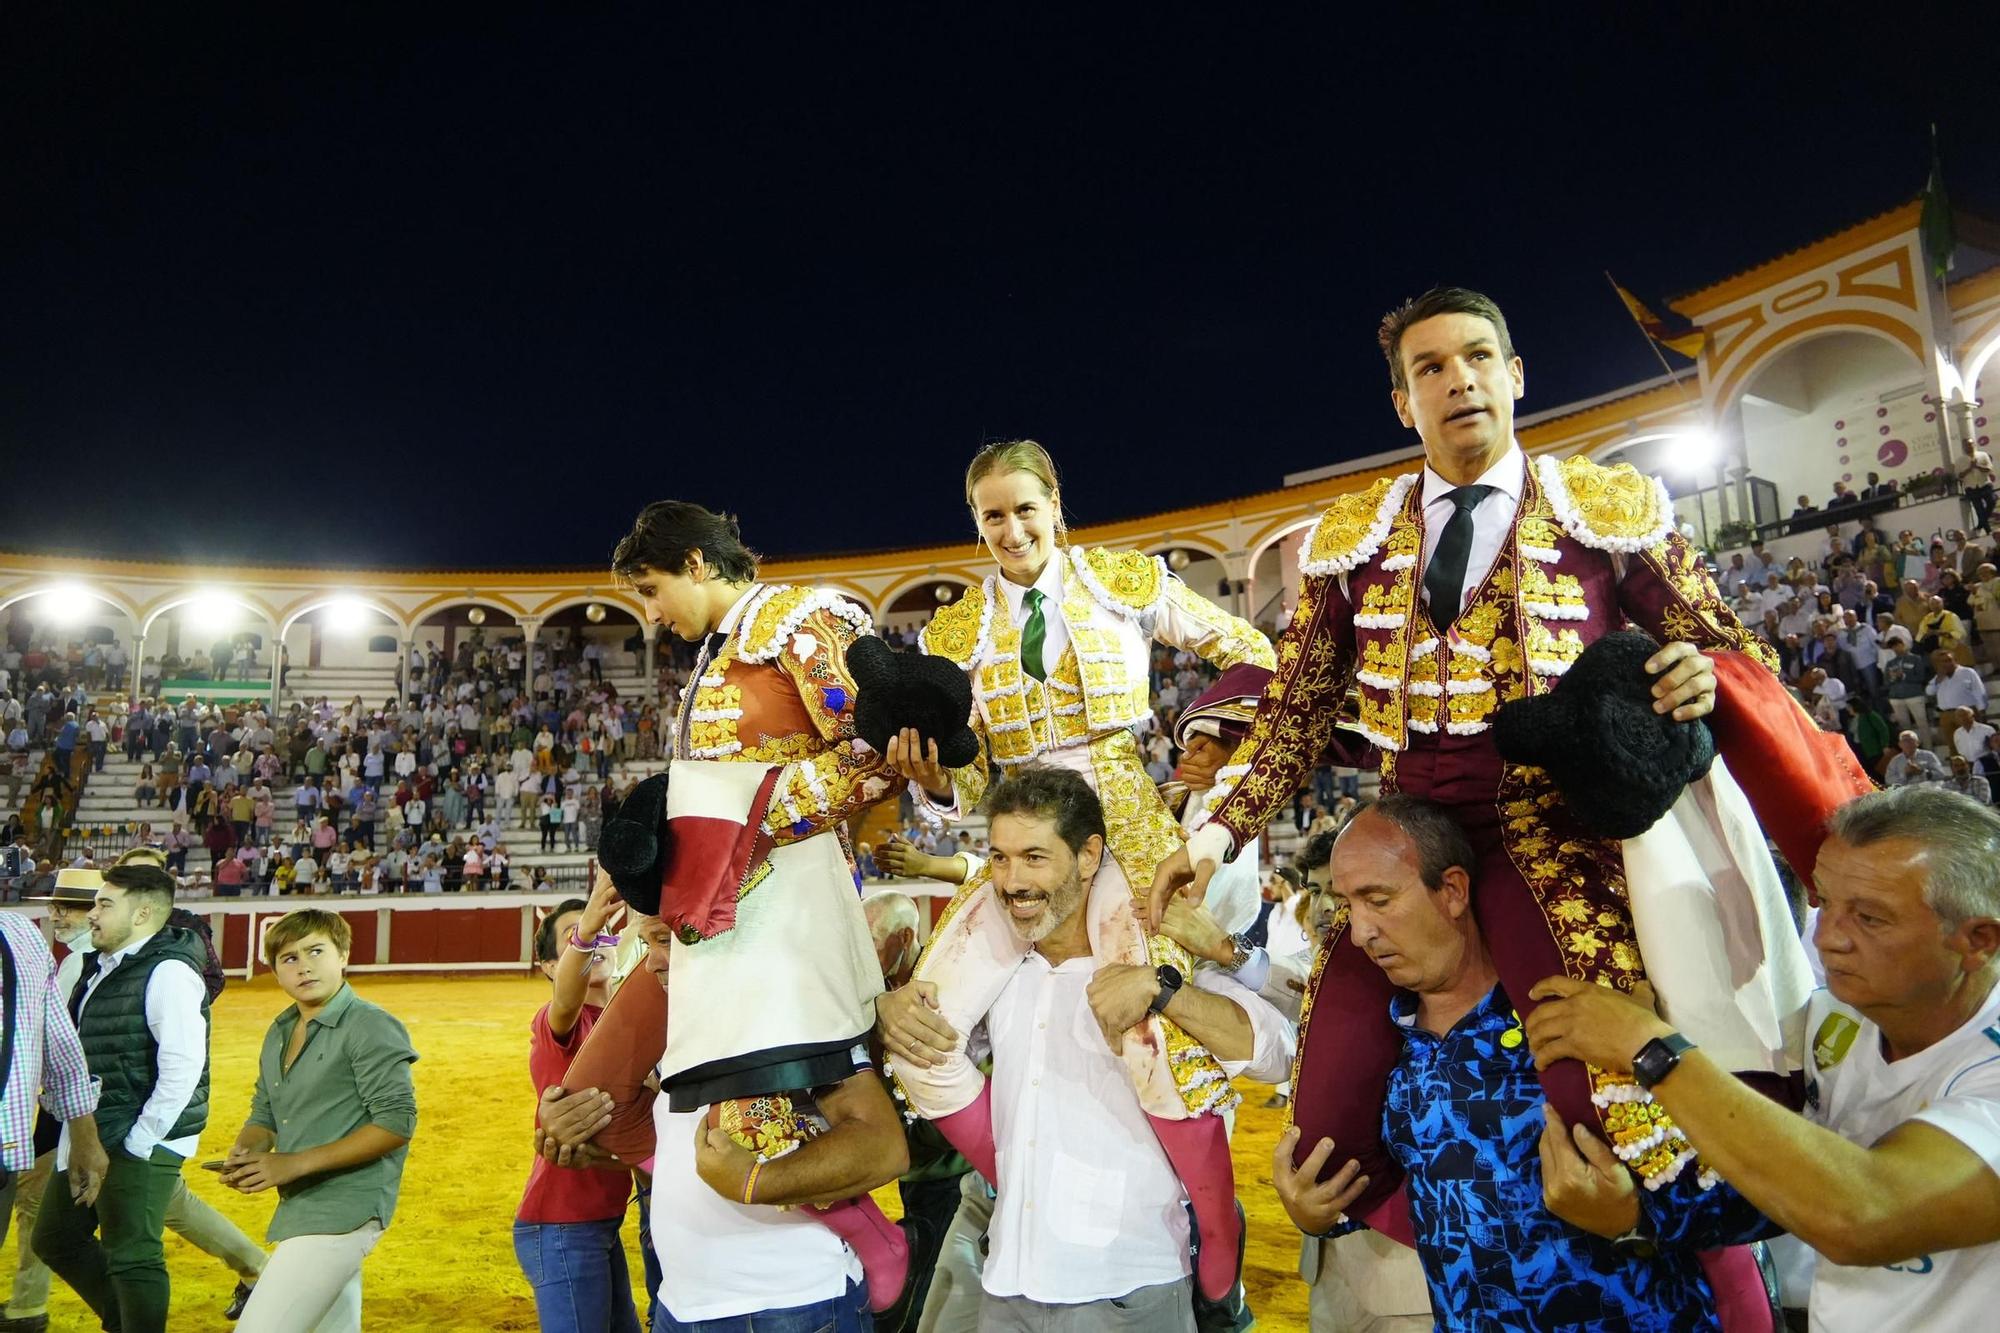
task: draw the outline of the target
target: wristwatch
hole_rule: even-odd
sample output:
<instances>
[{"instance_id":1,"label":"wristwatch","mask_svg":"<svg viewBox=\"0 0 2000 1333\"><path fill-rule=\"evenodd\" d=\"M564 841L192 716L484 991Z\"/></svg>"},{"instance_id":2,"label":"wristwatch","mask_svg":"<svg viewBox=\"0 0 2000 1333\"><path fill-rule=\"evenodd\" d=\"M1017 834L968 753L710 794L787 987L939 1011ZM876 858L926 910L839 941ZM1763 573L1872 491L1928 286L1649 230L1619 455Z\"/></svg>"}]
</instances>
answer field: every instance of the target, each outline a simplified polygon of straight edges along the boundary
<instances>
[{"instance_id":1,"label":"wristwatch","mask_svg":"<svg viewBox=\"0 0 2000 1333\"><path fill-rule=\"evenodd\" d=\"M1157 977L1161 988L1155 999L1148 1008L1148 1014L1161 1014L1184 983L1181 973L1170 965L1162 964L1157 969Z\"/></svg>"},{"instance_id":2,"label":"wristwatch","mask_svg":"<svg viewBox=\"0 0 2000 1333\"><path fill-rule=\"evenodd\" d=\"M1232 950L1232 957L1221 965L1227 970L1233 972L1239 971L1254 955L1257 947L1250 943L1244 933L1238 932L1227 937Z\"/></svg>"},{"instance_id":3,"label":"wristwatch","mask_svg":"<svg viewBox=\"0 0 2000 1333\"><path fill-rule=\"evenodd\" d=\"M1648 1217L1642 1209L1637 1222L1632 1229L1612 1239L1612 1246L1621 1257L1638 1260L1651 1260L1659 1255L1658 1241Z\"/></svg>"},{"instance_id":4,"label":"wristwatch","mask_svg":"<svg viewBox=\"0 0 2000 1333\"><path fill-rule=\"evenodd\" d=\"M1649 1090L1669 1075L1677 1067L1684 1052L1694 1048L1695 1044L1677 1031L1648 1041L1632 1059L1634 1080L1641 1088Z\"/></svg>"}]
</instances>

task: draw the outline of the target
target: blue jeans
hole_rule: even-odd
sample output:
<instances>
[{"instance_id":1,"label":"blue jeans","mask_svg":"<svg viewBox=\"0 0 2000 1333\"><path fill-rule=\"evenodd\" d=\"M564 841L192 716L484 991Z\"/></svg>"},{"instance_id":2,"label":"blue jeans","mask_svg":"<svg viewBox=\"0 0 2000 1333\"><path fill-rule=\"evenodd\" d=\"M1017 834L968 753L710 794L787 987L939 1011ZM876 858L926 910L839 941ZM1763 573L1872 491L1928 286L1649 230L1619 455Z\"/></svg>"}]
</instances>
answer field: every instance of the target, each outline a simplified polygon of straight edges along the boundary
<instances>
[{"instance_id":1,"label":"blue jeans","mask_svg":"<svg viewBox=\"0 0 2000 1333\"><path fill-rule=\"evenodd\" d=\"M873 1321L868 1306L866 1288L862 1283L850 1281L843 1296L807 1305L691 1322L677 1321L656 1297L652 1304L651 1333L872 1333Z\"/></svg>"},{"instance_id":2,"label":"blue jeans","mask_svg":"<svg viewBox=\"0 0 2000 1333\"><path fill-rule=\"evenodd\" d=\"M514 1223L514 1241L517 1258L534 1291L539 1324L544 1333L639 1333L640 1327L630 1285L628 1267L620 1235L621 1218L561 1224Z\"/></svg>"}]
</instances>

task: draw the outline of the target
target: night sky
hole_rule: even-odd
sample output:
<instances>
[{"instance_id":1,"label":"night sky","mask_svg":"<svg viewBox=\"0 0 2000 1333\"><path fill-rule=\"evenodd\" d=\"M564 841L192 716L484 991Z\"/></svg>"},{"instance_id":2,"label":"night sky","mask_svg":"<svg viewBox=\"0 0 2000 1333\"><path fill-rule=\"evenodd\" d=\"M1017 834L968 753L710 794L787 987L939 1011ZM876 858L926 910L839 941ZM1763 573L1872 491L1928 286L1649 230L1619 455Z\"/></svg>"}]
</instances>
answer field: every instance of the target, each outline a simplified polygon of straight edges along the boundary
<instances>
[{"instance_id":1,"label":"night sky","mask_svg":"<svg viewBox=\"0 0 2000 1333\"><path fill-rule=\"evenodd\" d=\"M574 6L561 18L406 3L374 12L347 5L7 5L0 21L0 441L9 487L0 547L189 559L454 568L600 565L641 502L672 495L738 511L751 544L774 556L970 539L959 478L981 441L1032 434L1065 468L1069 519L1082 524L1274 487L1286 473L1411 443L1391 416L1373 328L1383 309L1439 280L1485 288L1509 311L1536 411L1659 372L1601 275L1604 268L1657 302L1896 205L1922 189L1936 120L1954 203L2000 214L1995 43L1971 32L1884 34L1881 10L1812 9L1813 32L1753 29L1755 6L1661 8L1654 33L1540 6L1470 7L1294 28L1212 7L1183 21L1100 6L809 6Z\"/></svg>"}]
</instances>

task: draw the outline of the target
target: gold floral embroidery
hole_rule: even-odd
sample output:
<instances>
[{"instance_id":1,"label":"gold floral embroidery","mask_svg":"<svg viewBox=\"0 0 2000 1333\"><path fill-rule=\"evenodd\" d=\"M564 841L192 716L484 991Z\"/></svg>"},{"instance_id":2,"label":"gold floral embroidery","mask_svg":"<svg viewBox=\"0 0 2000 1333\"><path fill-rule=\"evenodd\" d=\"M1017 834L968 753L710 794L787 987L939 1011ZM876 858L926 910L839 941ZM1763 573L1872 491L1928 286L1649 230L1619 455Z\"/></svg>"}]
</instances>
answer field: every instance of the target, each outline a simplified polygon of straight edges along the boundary
<instances>
[{"instance_id":1,"label":"gold floral embroidery","mask_svg":"<svg viewBox=\"0 0 2000 1333\"><path fill-rule=\"evenodd\" d=\"M1159 560L1138 551L1112 551L1099 547L1083 551L1081 558L1090 574L1123 606L1136 611L1150 610L1158 600L1163 577Z\"/></svg>"},{"instance_id":2,"label":"gold floral embroidery","mask_svg":"<svg viewBox=\"0 0 2000 1333\"><path fill-rule=\"evenodd\" d=\"M1622 851L1616 842L1566 834L1561 799L1544 769L1509 764L1504 770L1499 794L1503 843L1515 868L1540 903L1568 975L1629 992L1645 974L1624 902L1625 892ZM1594 1099L1609 1140L1621 1158L1646 1181L1672 1179L1693 1155L1692 1147L1660 1106L1628 1077L1589 1067Z\"/></svg>"},{"instance_id":3,"label":"gold floral embroidery","mask_svg":"<svg viewBox=\"0 0 2000 1333\"><path fill-rule=\"evenodd\" d=\"M922 642L928 654L944 657L963 666L970 663L979 644L980 630L986 616L986 598L983 586L976 585L967 589L960 599L936 611L921 633Z\"/></svg>"},{"instance_id":4,"label":"gold floral embroidery","mask_svg":"<svg viewBox=\"0 0 2000 1333\"><path fill-rule=\"evenodd\" d=\"M1578 454L1563 460L1559 470L1568 501L1585 530L1604 539L1641 540L1656 534L1665 518L1659 507L1660 492L1653 480L1625 463L1607 468Z\"/></svg>"}]
</instances>

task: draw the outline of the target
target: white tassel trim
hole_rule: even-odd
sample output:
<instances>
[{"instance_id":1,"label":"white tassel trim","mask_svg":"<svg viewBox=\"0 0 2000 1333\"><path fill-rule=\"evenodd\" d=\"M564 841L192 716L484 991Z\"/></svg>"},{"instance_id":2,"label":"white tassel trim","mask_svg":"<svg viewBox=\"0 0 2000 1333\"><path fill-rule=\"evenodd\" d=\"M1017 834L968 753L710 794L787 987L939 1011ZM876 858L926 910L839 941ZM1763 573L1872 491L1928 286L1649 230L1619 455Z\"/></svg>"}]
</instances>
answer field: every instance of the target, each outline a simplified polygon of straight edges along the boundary
<instances>
[{"instance_id":1,"label":"white tassel trim","mask_svg":"<svg viewBox=\"0 0 2000 1333\"><path fill-rule=\"evenodd\" d=\"M1544 454L1535 461L1543 487L1560 522L1571 537L1592 548L1623 554L1635 554L1659 544L1674 530L1675 520L1671 500L1661 480L1656 476L1651 479L1659 522L1653 530L1637 538L1612 538L1596 532L1587 526L1573 504L1558 461L1551 455Z\"/></svg>"},{"instance_id":2,"label":"white tassel trim","mask_svg":"<svg viewBox=\"0 0 2000 1333\"><path fill-rule=\"evenodd\" d=\"M1383 559L1380 566L1384 572L1399 572L1405 569L1413 568L1416 562L1414 556L1408 555L1395 555Z\"/></svg>"},{"instance_id":3,"label":"white tassel trim","mask_svg":"<svg viewBox=\"0 0 2000 1333\"><path fill-rule=\"evenodd\" d=\"M850 625L858 634L866 635L874 633L873 620L862 608L841 595L825 589L809 588L807 596L780 621L765 648L753 653L748 642L759 613L772 598L796 585L773 584L763 587L745 607L736 635L738 656L748 661L767 661L779 655L790 642L805 619L816 612L825 611Z\"/></svg>"},{"instance_id":4,"label":"white tassel trim","mask_svg":"<svg viewBox=\"0 0 2000 1333\"><path fill-rule=\"evenodd\" d=\"M1394 690L1400 682L1396 678L1371 671L1357 671L1355 678L1357 682L1382 690Z\"/></svg>"},{"instance_id":5,"label":"white tassel trim","mask_svg":"<svg viewBox=\"0 0 2000 1333\"><path fill-rule=\"evenodd\" d=\"M1560 552L1553 548L1548 548L1533 546L1523 543L1517 546L1522 556L1541 563L1550 564L1559 563L1561 557Z\"/></svg>"},{"instance_id":6,"label":"white tassel trim","mask_svg":"<svg viewBox=\"0 0 2000 1333\"><path fill-rule=\"evenodd\" d=\"M1427 734L1433 734L1438 730L1436 722L1418 720L1413 718L1406 722L1406 726L1411 730Z\"/></svg>"},{"instance_id":7,"label":"white tassel trim","mask_svg":"<svg viewBox=\"0 0 2000 1333\"><path fill-rule=\"evenodd\" d=\"M1081 702L1057 706L1051 711L1058 716L1070 716L1080 714L1085 711L1085 704Z\"/></svg>"},{"instance_id":8,"label":"white tassel trim","mask_svg":"<svg viewBox=\"0 0 2000 1333\"><path fill-rule=\"evenodd\" d=\"M1475 734L1488 730L1488 724L1483 721L1463 722L1453 721L1446 724L1449 734L1458 735L1466 735Z\"/></svg>"},{"instance_id":9,"label":"white tassel trim","mask_svg":"<svg viewBox=\"0 0 2000 1333\"><path fill-rule=\"evenodd\" d=\"M1353 549L1342 556L1321 560L1301 559L1299 567L1302 576L1323 577L1345 574L1372 558L1386 537L1395 516L1401 509L1410 488L1417 482L1419 474L1411 473L1398 477L1386 492L1370 527ZM1310 536L1305 550L1310 551Z\"/></svg>"},{"instance_id":10,"label":"white tassel trim","mask_svg":"<svg viewBox=\"0 0 2000 1333\"><path fill-rule=\"evenodd\" d=\"M1028 730L1031 724L1027 721L989 724L988 731L993 734L1003 734Z\"/></svg>"},{"instance_id":11,"label":"white tassel trim","mask_svg":"<svg viewBox=\"0 0 2000 1333\"><path fill-rule=\"evenodd\" d=\"M1400 741L1387 736L1361 724L1356 724L1355 729L1380 748L1393 752L1399 751L1401 747Z\"/></svg>"},{"instance_id":12,"label":"white tassel trim","mask_svg":"<svg viewBox=\"0 0 2000 1333\"><path fill-rule=\"evenodd\" d=\"M1475 644L1463 641L1453 641L1452 646L1453 655L1484 663L1491 662L1491 654L1490 650Z\"/></svg>"},{"instance_id":13,"label":"white tassel trim","mask_svg":"<svg viewBox=\"0 0 2000 1333\"><path fill-rule=\"evenodd\" d=\"M1573 665L1570 661L1530 657L1529 663L1532 670L1539 675L1550 676L1561 676Z\"/></svg>"},{"instance_id":14,"label":"white tassel trim","mask_svg":"<svg viewBox=\"0 0 2000 1333\"><path fill-rule=\"evenodd\" d=\"M1409 654L1410 660L1414 661L1427 656L1438 649L1440 641L1437 637L1430 637L1412 645Z\"/></svg>"},{"instance_id":15,"label":"white tassel trim","mask_svg":"<svg viewBox=\"0 0 2000 1333\"><path fill-rule=\"evenodd\" d=\"M1431 697L1438 697L1444 693L1444 688L1437 683L1429 681L1411 681L1407 687L1409 693L1416 696Z\"/></svg>"},{"instance_id":16,"label":"white tassel trim","mask_svg":"<svg viewBox=\"0 0 2000 1333\"><path fill-rule=\"evenodd\" d=\"M718 746L702 747L692 747L689 752L689 757L697 759L712 759L723 758L741 752L742 746L741 741L733 741Z\"/></svg>"},{"instance_id":17,"label":"white tassel trim","mask_svg":"<svg viewBox=\"0 0 2000 1333\"><path fill-rule=\"evenodd\" d=\"M1588 608L1583 606L1572 606L1568 607L1549 602L1523 600L1522 605L1523 609L1540 618L1554 620L1584 620L1588 618Z\"/></svg>"},{"instance_id":18,"label":"white tassel trim","mask_svg":"<svg viewBox=\"0 0 2000 1333\"><path fill-rule=\"evenodd\" d=\"M1485 680L1473 680L1453 679L1446 682L1445 689L1446 693L1456 696L1474 695L1491 692L1494 687L1492 682Z\"/></svg>"},{"instance_id":19,"label":"white tassel trim","mask_svg":"<svg viewBox=\"0 0 2000 1333\"><path fill-rule=\"evenodd\" d=\"M1407 616L1403 613L1387 613L1377 614L1361 613L1354 616L1352 622L1356 627L1367 628L1393 629L1402 627L1406 622Z\"/></svg>"},{"instance_id":20,"label":"white tassel trim","mask_svg":"<svg viewBox=\"0 0 2000 1333\"><path fill-rule=\"evenodd\" d=\"M712 722L730 720L740 720L744 715L744 711L740 708L710 709L695 708L689 711L688 717L691 722Z\"/></svg>"}]
</instances>

